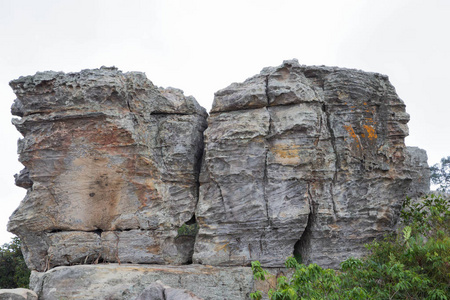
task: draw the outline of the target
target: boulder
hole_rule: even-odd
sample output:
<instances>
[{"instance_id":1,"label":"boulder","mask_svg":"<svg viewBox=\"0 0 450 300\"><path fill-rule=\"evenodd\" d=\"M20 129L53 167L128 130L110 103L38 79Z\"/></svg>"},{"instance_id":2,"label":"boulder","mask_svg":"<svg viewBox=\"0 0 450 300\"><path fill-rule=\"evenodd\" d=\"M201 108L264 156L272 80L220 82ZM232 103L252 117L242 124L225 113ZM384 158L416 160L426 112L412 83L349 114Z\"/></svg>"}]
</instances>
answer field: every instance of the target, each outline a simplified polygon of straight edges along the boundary
<instances>
[{"instance_id":1,"label":"boulder","mask_svg":"<svg viewBox=\"0 0 450 300\"><path fill-rule=\"evenodd\" d=\"M394 228L402 202L408 193L416 194L427 191L428 173L421 174L421 186L413 189L410 184L419 177L417 171L426 170L426 158L418 168L405 147L404 139L408 134L409 115L405 112L405 104L397 95L387 76L355 70L320 66L304 66L292 59L277 67L265 68L258 74L241 83L235 83L216 93L205 136L205 147L200 178L200 194L196 214L200 229L196 240L193 261L197 263L220 266L244 266L257 259L266 267L281 267L288 256L294 255L305 263L313 262L325 267L338 267L339 262L351 256L360 257L365 251L364 244L382 236Z\"/></svg>"},{"instance_id":2,"label":"boulder","mask_svg":"<svg viewBox=\"0 0 450 300\"><path fill-rule=\"evenodd\" d=\"M13 80L10 84L17 96L11 111L21 119L13 119L13 123L23 136L19 143L19 160L26 167L16 178L16 184L27 189L27 195L10 219L8 230L18 235L22 240L25 259L30 269L41 271L57 266L104 261L137 263L180 264L190 261L193 247L193 241L189 240L181 245L182 239L177 239L178 229L190 220L195 220L194 213L198 197L198 177L203 146L203 132L206 127L207 112L191 97L186 97L181 90L158 88L140 72L123 73L115 68L103 68L92 70L84 70L78 73L46 72Z\"/></svg>"},{"instance_id":3,"label":"boulder","mask_svg":"<svg viewBox=\"0 0 450 300\"><path fill-rule=\"evenodd\" d=\"M18 288L14 289L0 289L0 300L38 300L38 298L35 292L31 290L22 288Z\"/></svg>"}]
</instances>

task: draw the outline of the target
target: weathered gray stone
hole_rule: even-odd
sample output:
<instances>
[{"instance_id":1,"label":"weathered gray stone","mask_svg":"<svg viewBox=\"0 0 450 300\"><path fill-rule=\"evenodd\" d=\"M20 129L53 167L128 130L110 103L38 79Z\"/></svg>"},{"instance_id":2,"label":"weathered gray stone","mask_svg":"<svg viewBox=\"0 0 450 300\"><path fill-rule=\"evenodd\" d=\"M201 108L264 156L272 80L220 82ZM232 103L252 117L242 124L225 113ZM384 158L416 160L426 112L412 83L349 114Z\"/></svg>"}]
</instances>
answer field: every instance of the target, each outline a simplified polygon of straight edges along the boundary
<instances>
[{"instance_id":1,"label":"weathered gray stone","mask_svg":"<svg viewBox=\"0 0 450 300\"><path fill-rule=\"evenodd\" d=\"M430 169L428 165L428 160L426 151L417 147L407 147L407 157L406 155L407 164L412 167L409 168L413 183L410 185L409 196L414 197L422 196L430 192Z\"/></svg>"},{"instance_id":2,"label":"weathered gray stone","mask_svg":"<svg viewBox=\"0 0 450 300\"><path fill-rule=\"evenodd\" d=\"M187 263L190 259L184 250L178 253L177 229L193 217L198 195L198 176L203 148L202 133L206 126L206 113L192 97L185 97L181 91L173 88L162 89L155 86L140 72L123 73L114 68L103 68L94 70L85 70L78 73L45 72L15 80L10 83L17 96L11 111L22 119L13 119L14 124L24 137L19 142L20 161L25 165L25 170L15 178L18 185L28 189L27 196L11 217L8 229L22 239L26 262L30 268L41 271L54 266L103 261L121 261L139 263ZM183 247L192 247L192 240Z\"/></svg>"},{"instance_id":3,"label":"weathered gray stone","mask_svg":"<svg viewBox=\"0 0 450 300\"><path fill-rule=\"evenodd\" d=\"M38 298L35 292L34 291L22 288L18 288L14 289L0 289L0 300L37 300Z\"/></svg>"},{"instance_id":4,"label":"weathered gray stone","mask_svg":"<svg viewBox=\"0 0 450 300\"><path fill-rule=\"evenodd\" d=\"M135 300L203 300L196 296L191 292L184 289L175 289L163 284L161 281L157 281L153 283L142 292Z\"/></svg>"},{"instance_id":5,"label":"weathered gray stone","mask_svg":"<svg viewBox=\"0 0 450 300\"><path fill-rule=\"evenodd\" d=\"M152 283L149 287L145 288L143 292L134 300L165 300L164 289L165 289L163 285L157 282L156 283Z\"/></svg>"},{"instance_id":6,"label":"weathered gray stone","mask_svg":"<svg viewBox=\"0 0 450 300\"><path fill-rule=\"evenodd\" d=\"M179 266L151 265L100 264L96 265L82 265L57 267L43 273L32 271L30 286L38 295L40 300L65 299L137 299L141 295L151 295L155 297L163 293L167 299L190 299L221 300L226 299L241 300L248 299L249 293L253 291L253 277L251 268L233 267L224 268L196 265ZM158 281L165 284L161 287L153 284Z\"/></svg>"},{"instance_id":7,"label":"weathered gray stone","mask_svg":"<svg viewBox=\"0 0 450 300\"><path fill-rule=\"evenodd\" d=\"M259 260L264 266L281 267L286 257L293 254L302 256L303 262L315 262L325 267L337 267L339 262L350 256L360 256L364 251L363 244L383 235L396 223L401 204L408 193L418 193L411 189L411 182L417 178L404 144L404 138L408 133L407 123L409 119L404 103L397 96L387 77L379 74L338 68L301 66L294 60L284 62L281 66L268 68L242 83L235 83L216 93L205 136L205 149L200 180L200 195L196 213L200 228L195 247L194 262L215 265L247 265L253 260ZM427 180L427 174L423 174L423 181Z\"/></svg>"}]
</instances>

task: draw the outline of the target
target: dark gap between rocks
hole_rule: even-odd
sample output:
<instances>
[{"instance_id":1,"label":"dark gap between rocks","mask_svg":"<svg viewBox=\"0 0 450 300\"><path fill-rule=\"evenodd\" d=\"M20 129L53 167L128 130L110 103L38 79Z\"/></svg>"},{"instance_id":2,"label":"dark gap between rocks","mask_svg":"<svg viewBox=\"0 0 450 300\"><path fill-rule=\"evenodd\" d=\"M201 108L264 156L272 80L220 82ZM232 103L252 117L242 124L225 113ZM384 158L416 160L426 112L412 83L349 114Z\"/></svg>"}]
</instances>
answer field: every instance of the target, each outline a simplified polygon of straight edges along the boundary
<instances>
[{"instance_id":1,"label":"dark gap between rocks","mask_svg":"<svg viewBox=\"0 0 450 300\"><path fill-rule=\"evenodd\" d=\"M299 240L295 243L294 248L293 255L296 260L300 263L304 263L304 264L308 261L309 261L311 245L311 231L313 215L313 212L311 211L308 217L308 220L307 225Z\"/></svg>"},{"instance_id":2,"label":"dark gap between rocks","mask_svg":"<svg viewBox=\"0 0 450 300\"><path fill-rule=\"evenodd\" d=\"M175 244L177 248L180 257L182 261L181 264L185 265L192 264L193 262L194 247L196 238L199 228L198 224L196 220L195 213L193 216L178 229L177 235L175 239Z\"/></svg>"}]
</instances>

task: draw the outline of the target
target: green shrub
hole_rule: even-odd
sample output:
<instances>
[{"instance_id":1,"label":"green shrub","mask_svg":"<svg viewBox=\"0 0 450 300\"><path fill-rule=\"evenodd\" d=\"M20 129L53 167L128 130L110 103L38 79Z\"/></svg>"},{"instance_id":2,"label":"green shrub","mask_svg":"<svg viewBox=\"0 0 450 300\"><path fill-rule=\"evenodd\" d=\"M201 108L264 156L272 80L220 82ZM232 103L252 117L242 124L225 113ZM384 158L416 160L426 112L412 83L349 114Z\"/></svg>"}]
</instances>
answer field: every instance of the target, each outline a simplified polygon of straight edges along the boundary
<instances>
[{"instance_id":1,"label":"green shrub","mask_svg":"<svg viewBox=\"0 0 450 300\"><path fill-rule=\"evenodd\" d=\"M186 224L184 224L179 228L177 233L177 237L182 236L196 236L197 232L198 234L199 227L197 223L194 223L190 225Z\"/></svg>"},{"instance_id":2,"label":"green shrub","mask_svg":"<svg viewBox=\"0 0 450 300\"><path fill-rule=\"evenodd\" d=\"M432 183L439 186L438 190L444 192L450 193L450 156L441 159L440 163L436 164L431 167L430 166L431 176L430 178Z\"/></svg>"},{"instance_id":3,"label":"green shrub","mask_svg":"<svg viewBox=\"0 0 450 300\"><path fill-rule=\"evenodd\" d=\"M14 237L10 243L7 243L0 247L0 288L4 289L19 288L28 288L29 283L30 271L27 267L24 260L21 250L20 245L20 241L18 237Z\"/></svg>"},{"instance_id":4,"label":"green shrub","mask_svg":"<svg viewBox=\"0 0 450 300\"><path fill-rule=\"evenodd\" d=\"M449 200L437 195L431 195L424 198L418 203L413 203L408 199L403 206L401 214L402 225L398 234L389 236L381 241L375 241L365 246L369 251L366 257L360 259L350 258L341 263L341 270L323 269L315 263L305 266L292 257L286 260L285 267L293 269L293 275L289 278L283 276L278 278L276 288L269 291L268 295L271 300L319 299L450 299L450 244L449 229L450 209ZM263 270L258 262L252 262L252 269L256 280L265 280L267 272ZM249 296L253 299L257 300L262 299L262 292L257 291Z\"/></svg>"}]
</instances>

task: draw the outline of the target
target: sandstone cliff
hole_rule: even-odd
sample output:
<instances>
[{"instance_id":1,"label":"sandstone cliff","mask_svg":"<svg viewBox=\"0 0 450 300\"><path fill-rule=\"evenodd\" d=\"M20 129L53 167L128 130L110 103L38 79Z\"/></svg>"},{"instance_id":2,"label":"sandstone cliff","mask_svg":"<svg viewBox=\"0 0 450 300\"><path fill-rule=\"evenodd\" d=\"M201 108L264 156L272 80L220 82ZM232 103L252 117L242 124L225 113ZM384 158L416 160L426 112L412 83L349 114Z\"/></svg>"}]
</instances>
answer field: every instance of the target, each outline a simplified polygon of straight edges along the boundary
<instances>
[{"instance_id":1,"label":"sandstone cliff","mask_svg":"<svg viewBox=\"0 0 450 300\"><path fill-rule=\"evenodd\" d=\"M13 114L23 118L12 121L24 137L19 143L20 160L26 168L17 179L17 184L28 189L26 197L10 219L9 230L22 238L26 262L30 268L40 271L59 265L107 262L140 263L186 263L192 258L193 238L177 239L177 229L193 218L198 196L199 160L203 150L202 133L206 126L206 111L191 97L185 97L180 90L156 88L142 73L122 73L113 67L68 74L52 72L38 73L34 76L22 77L9 83L18 97L12 108Z\"/></svg>"},{"instance_id":2,"label":"sandstone cliff","mask_svg":"<svg viewBox=\"0 0 450 300\"><path fill-rule=\"evenodd\" d=\"M381 236L394 227L402 201L409 190L411 195L427 191L429 179L424 177L422 184L411 191L412 174L417 170L409 158L404 142L408 132L407 123L409 118L404 105L385 75L338 68L301 66L294 60L285 62L279 67L265 69L259 74L241 83L235 83L216 93L205 136L205 151L200 180L201 184L197 217L200 227L194 254L194 262L216 265L245 265L255 259L267 266L282 266L285 258L295 252L306 263L315 262L325 267L337 267L339 262L350 256L360 256L364 250L363 244Z\"/></svg>"},{"instance_id":3,"label":"sandstone cliff","mask_svg":"<svg viewBox=\"0 0 450 300\"><path fill-rule=\"evenodd\" d=\"M21 237L27 265L34 270L31 285L42 299L68 297L70 293L105 296L111 287L131 274L143 283L126 289L127 281L107 295L113 298L136 299L150 283L161 279L173 288L190 289L204 299L244 299L253 285L248 264L257 259L266 267L282 267L286 257L294 254L307 263L314 262L326 267L335 267L346 257L363 255L363 244L381 236L395 227L401 204L406 195L417 196L429 190L429 173L424 150L405 147L409 116L405 111L405 106L386 76L362 71L320 66L307 67L292 59L277 67L264 68L259 74L217 92L209 117L194 99L173 88L162 89L155 86L140 72L123 73L112 67L71 73L45 72L15 80L10 83L17 97L11 111L20 118L12 121L24 137L19 142L20 160L26 168L16 176L16 184L27 189L27 195L10 219L9 230ZM70 277L74 291L55 293ZM132 266L127 264L172 264L168 267ZM108 267L100 263L120 263ZM237 284L240 292L230 290ZM194 288L188 282L200 285ZM188 266L172 266L193 263Z\"/></svg>"}]
</instances>

